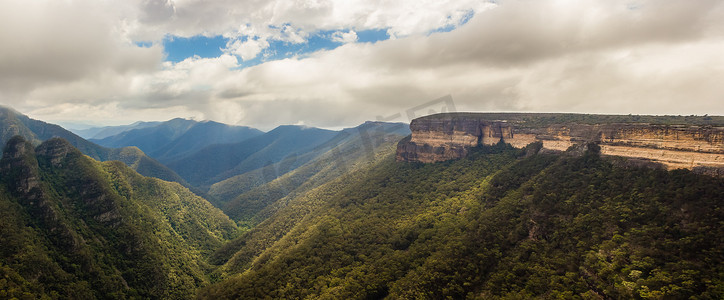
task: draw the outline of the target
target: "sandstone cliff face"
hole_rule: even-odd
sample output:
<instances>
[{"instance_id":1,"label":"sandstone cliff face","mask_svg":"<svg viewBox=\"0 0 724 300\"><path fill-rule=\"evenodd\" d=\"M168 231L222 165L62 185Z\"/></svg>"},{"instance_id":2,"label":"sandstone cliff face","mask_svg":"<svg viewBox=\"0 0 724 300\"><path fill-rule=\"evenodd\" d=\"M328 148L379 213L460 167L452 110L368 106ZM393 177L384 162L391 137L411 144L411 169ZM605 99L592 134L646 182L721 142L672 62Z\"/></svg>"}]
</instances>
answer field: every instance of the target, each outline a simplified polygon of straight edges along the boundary
<instances>
[{"instance_id":1,"label":"sandstone cliff face","mask_svg":"<svg viewBox=\"0 0 724 300\"><path fill-rule=\"evenodd\" d=\"M411 136L401 141L398 146L397 160L428 163L465 157L471 148L480 145L491 145L502 141L520 149L533 142L541 141L544 149L563 151L574 145L590 142L600 143L602 154L642 159L664 164L669 168L724 168L724 127L707 125L654 125L639 123L618 123L596 124L536 122L536 114L519 114L526 117L520 117L513 114L500 114L510 119L496 119L494 114L443 114L415 119L410 124ZM550 116L541 114L541 118Z\"/></svg>"}]
</instances>

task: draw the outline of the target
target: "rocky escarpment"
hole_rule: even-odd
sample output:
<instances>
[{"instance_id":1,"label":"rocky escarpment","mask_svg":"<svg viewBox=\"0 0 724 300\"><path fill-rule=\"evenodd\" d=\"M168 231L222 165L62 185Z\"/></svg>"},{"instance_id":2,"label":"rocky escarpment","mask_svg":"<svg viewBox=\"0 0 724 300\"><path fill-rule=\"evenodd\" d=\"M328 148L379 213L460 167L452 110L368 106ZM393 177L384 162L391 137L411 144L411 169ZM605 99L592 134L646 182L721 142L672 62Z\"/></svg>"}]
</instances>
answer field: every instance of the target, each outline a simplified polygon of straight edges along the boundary
<instances>
[{"instance_id":1,"label":"rocky escarpment","mask_svg":"<svg viewBox=\"0 0 724 300\"><path fill-rule=\"evenodd\" d=\"M35 148L21 136L15 136L7 144L0 165L0 171L6 175L3 179L23 204L34 208L34 217L45 220L50 225L63 227L64 223L59 221L61 206L67 205L82 209L90 217L107 225L116 226L120 220L117 203L119 200L107 195L113 195L108 186L103 186L102 181L86 175L94 173L89 159L64 139L54 138L46 141ZM41 178L43 172L59 175L56 182L62 184L65 190L73 195L73 199L65 199L68 203L63 203L52 197L53 192ZM72 232L68 229L62 232ZM74 238L65 240L78 240Z\"/></svg>"},{"instance_id":2,"label":"rocky escarpment","mask_svg":"<svg viewBox=\"0 0 724 300\"><path fill-rule=\"evenodd\" d=\"M4 149L3 156L0 160L0 174L4 175L0 179L4 185L10 188L11 195L15 196L22 205L26 206L31 217L53 234L51 240L57 245L68 251L76 252L85 241L73 231L63 216L59 205L49 195L48 190L41 180L40 169L35 151L30 143L18 135L9 140Z\"/></svg>"},{"instance_id":3,"label":"rocky escarpment","mask_svg":"<svg viewBox=\"0 0 724 300\"><path fill-rule=\"evenodd\" d=\"M480 145L491 145L502 141L520 149L533 142L542 142L544 149L563 151L572 146L594 141L600 145L602 154L647 160L663 164L671 169L680 168L715 170L724 167L724 124L717 123L721 118L708 118L695 125L687 124L674 124L681 121L672 116L670 124L654 124L633 122L634 116L630 120L608 116L551 114L459 114L453 113L433 115L416 119L410 123L411 136L399 142L396 160L429 163L465 157L471 148ZM657 117L656 121L663 123L667 121L666 117ZM617 121L632 121L623 123Z\"/></svg>"}]
</instances>

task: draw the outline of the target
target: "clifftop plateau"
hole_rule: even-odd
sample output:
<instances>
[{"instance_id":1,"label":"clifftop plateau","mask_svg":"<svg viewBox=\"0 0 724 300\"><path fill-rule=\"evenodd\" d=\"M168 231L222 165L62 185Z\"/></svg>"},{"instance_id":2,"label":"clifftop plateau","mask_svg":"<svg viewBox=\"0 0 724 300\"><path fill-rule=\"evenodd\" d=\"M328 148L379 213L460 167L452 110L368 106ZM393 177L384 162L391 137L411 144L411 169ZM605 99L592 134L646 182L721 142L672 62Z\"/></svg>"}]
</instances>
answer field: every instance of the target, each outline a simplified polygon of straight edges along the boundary
<instances>
[{"instance_id":1,"label":"clifftop plateau","mask_svg":"<svg viewBox=\"0 0 724 300\"><path fill-rule=\"evenodd\" d=\"M470 148L480 145L491 145L502 141L518 148L522 148L533 142L541 142L544 150L564 151L573 146L591 142L598 143L601 147L601 154L639 159L664 165L667 169L684 168L693 169L698 168L718 176L724 168L724 116L692 116L688 117L674 116L621 116L599 115L512 113L450 113L433 115L415 119L410 124L411 136L398 143L397 160L428 163L460 158L466 156Z\"/></svg>"}]
</instances>

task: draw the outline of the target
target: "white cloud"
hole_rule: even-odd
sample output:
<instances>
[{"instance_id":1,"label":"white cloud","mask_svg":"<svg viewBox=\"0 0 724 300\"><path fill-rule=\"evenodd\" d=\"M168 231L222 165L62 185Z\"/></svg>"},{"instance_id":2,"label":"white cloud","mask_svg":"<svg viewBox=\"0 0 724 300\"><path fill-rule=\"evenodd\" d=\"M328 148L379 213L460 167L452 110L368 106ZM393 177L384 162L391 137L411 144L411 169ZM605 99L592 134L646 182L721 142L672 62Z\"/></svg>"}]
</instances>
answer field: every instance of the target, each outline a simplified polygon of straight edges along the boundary
<instances>
[{"instance_id":1,"label":"white cloud","mask_svg":"<svg viewBox=\"0 0 724 300\"><path fill-rule=\"evenodd\" d=\"M162 57L162 49L158 46L147 48L139 48L119 35L113 22L103 17L103 8L93 2L79 1L75 3L60 1L1 1L0 8L0 66L0 93L22 93L41 85L69 82L102 76L111 73L123 74L137 72L143 72L154 69ZM84 4L85 10L79 10L74 4Z\"/></svg>"},{"instance_id":2,"label":"white cloud","mask_svg":"<svg viewBox=\"0 0 724 300\"><path fill-rule=\"evenodd\" d=\"M281 30L279 35L275 39L296 44L302 43L306 42L306 40L309 34L303 30L289 25L284 25Z\"/></svg>"},{"instance_id":3,"label":"white cloud","mask_svg":"<svg viewBox=\"0 0 724 300\"><path fill-rule=\"evenodd\" d=\"M125 33L131 40L160 40L168 34L185 37L199 35L223 35L229 37L258 37L263 40L278 40L295 43L305 42L309 35L317 31L352 29L358 31L372 29L386 29L390 35L397 37L426 33L438 28L458 24L466 14L472 11L479 12L493 6L488 1L474 0L419 1L356 0L296 1L283 0L255 1L220 0L216 1L198 0L131 0L130 4L113 4L125 7L122 17Z\"/></svg>"},{"instance_id":4,"label":"white cloud","mask_svg":"<svg viewBox=\"0 0 724 300\"><path fill-rule=\"evenodd\" d=\"M724 4L720 1L639 0L603 1L502 1L491 10L488 3L475 1L429 2L352 2L318 1L299 2L199 1L97 3L77 1L48 4L0 0L10 10L0 10L0 101L40 119L55 120L83 119L125 121L168 119L177 116L244 124L268 129L277 125L302 122L311 126L351 126L379 116L405 115L405 110L450 93L458 110L594 112L598 113L723 114L721 79L724 73ZM133 46L133 40L157 40L166 35L222 34L234 39L218 58L191 58L175 64L162 62L162 49L157 45L146 49ZM240 61L258 57L273 39L300 44L317 30L334 30L332 36L345 44L338 48L238 69ZM358 31L382 27L398 39L373 43L354 43ZM476 13L466 24L450 32L429 33L436 29L461 22L472 8Z\"/></svg>"},{"instance_id":5,"label":"white cloud","mask_svg":"<svg viewBox=\"0 0 724 300\"><path fill-rule=\"evenodd\" d=\"M266 39L255 37L257 38L251 38L245 41L237 40L231 41L224 50L225 52L233 54L239 56L243 60L250 60L256 58L263 50L268 48L269 44Z\"/></svg>"},{"instance_id":6,"label":"white cloud","mask_svg":"<svg viewBox=\"0 0 724 300\"><path fill-rule=\"evenodd\" d=\"M332 41L340 43L352 43L357 41L358 37L355 31L354 30L350 30L346 32L342 31L338 31L333 33L331 39Z\"/></svg>"},{"instance_id":7,"label":"white cloud","mask_svg":"<svg viewBox=\"0 0 724 300\"><path fill-rule=\"evenodd\" d=\"M194 1L176 2L176 10L187 11L188 14L179 13L178 16L194 18L209 10L226 10L225 14L217 15L218 18L232 20L231 24L247 23L261 26L274 25L281 27L285 24L291 24L307 33L318 29L329 30L344 28L354 28L358 30L388 28L393 32L405 35L428 32L433 29L447 25L449 18L458 19L463 16L459 14L470 10L481 11L491 5L485 1L472 0L454 1L388 1L384 0L370 1L359 0L355 1L345 0L319 1L294 1L281 0L256 2L246 1L216 1L212 5L203 0L205 9L195 9L193 14L189 8L197 8L199 2ZM221 27L214 26L210 23L200 26L205 32L224 31Z\"/></svg>"}]
</instances>

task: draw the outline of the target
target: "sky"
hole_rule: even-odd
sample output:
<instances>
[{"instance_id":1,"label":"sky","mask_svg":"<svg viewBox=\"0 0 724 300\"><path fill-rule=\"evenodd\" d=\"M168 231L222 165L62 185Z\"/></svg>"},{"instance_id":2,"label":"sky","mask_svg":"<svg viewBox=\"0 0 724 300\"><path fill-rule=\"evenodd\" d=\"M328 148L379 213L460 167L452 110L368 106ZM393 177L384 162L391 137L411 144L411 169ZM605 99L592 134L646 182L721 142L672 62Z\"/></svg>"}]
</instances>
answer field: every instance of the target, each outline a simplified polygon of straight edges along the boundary
<instances>
[{"instance_id":1,"label":"sky","mask_svg":"<svg viewBox=\"0 0 724 300\"><path fill-rule=\"evenodd\" d=\"M622 114L723 115L724 107L724 0L503 0L491 1L361 0L252 0L0 0L0 103L39 120L63 124L121 125L139 121L160 121L180 117L251 126L266 130L282 124L298 124L328 128L351 127L368 120L403 121L435 111L567 112Z\"/></svg>"}]
</instances>

